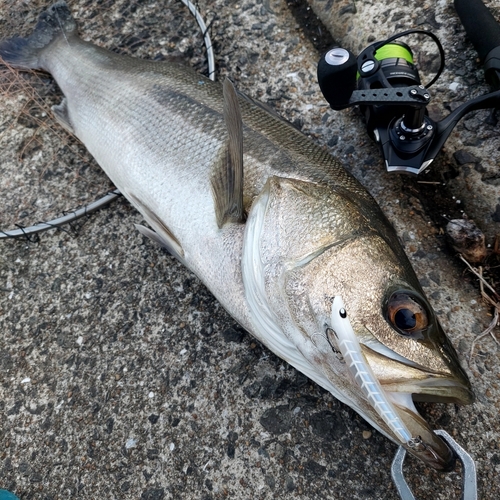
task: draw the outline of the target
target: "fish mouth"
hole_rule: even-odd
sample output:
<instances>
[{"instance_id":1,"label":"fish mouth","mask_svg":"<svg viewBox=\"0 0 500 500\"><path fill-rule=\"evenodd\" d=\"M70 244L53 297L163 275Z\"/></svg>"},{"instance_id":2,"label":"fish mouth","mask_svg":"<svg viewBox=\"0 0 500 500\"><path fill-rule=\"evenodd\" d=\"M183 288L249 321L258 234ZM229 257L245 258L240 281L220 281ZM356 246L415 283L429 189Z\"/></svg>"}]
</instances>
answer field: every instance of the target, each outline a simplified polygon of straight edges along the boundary
<instances>
[{"instance_id":1,"label":"fish mouth","mask_svg":"<svg viewBox=\"0 0 500 500\"><path fill-rule=\"evenodd\" d=\"M330 319L330 328L327 332L341 353L347 368L358 388L379 418L377 427L385 434L401 445L429 466L442 471L453 470L456 459L455 454L445 441L435 434L428 423L421 417L414 405L412 394L417 394L424 397L443 398L463 403L470 403L473 397L469 382L465 373L460 366L451 346L433 344L432 355L440 357L447 362L432 365L441 367L439 372L423 367L393 351L369 334L369 330L355 333L347 314L342 298L337 296L333 298Z\"/></svg>"},{"instance_id":2,"label":"fish mouth","mask_svg":"<svg viewBox=\"0 0 500 500\"><path fill-rule=\"evenodd\" d=\"M461 368L457 370L442 372L434 371L405 359L384 346L384 353L373 349L373 345L367 345L362 342L361 349L377 379L386 392L395 393L407 393L412 395L414 401L464 404L471 404L474 400L474 395L467 377Z\"/></svg>"},{"instance_id":3,"label":"fish mouth","mask_svg":"<svg viewBox=\"0 0 500 500\"><path fill-rule=\"evenodd\" d=\"M415 401L469 404L473 402L474 398L469 381L461 369L455 372L441 373L431 371L400 356L395 353L390 358L387 352L380 353L361 343L361 349L381 387L392 403L399 417L412 436L412 440L401 444L410 452L432 468L446 472L454 469L456 458L455 454L444 440L436 434L415 407Z\"/></svg>"},{"instance_id":4,"label":"fish mouth","mask_svg":"<svg viewBox=\"0 0 500 500\"><path fill-rule=\"evenodd\" d=\"M454 470L456 459L456 455L446 442L434 432L424 418L420 415L415 407L411 394L398 392L396 393L386 392L388 398L392 401L393 405L397 412L399 417L413 437L408 442L400 444L409 452L421 460L427 465L437 470L448 472Z\"/></svg>"}]
</instances>

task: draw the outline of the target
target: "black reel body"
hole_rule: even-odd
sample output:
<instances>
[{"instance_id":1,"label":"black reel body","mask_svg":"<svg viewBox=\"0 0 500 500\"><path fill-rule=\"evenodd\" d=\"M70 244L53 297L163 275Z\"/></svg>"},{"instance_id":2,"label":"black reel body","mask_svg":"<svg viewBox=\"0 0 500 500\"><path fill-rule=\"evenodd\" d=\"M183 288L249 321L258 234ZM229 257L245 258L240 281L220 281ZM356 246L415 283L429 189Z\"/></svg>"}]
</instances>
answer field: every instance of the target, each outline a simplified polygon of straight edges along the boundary
<instances>
[{"instance_id":1,"label":"black reel body","mask_svg":"<svg viewBox=\"0 0 500 500\"><path fill-rule=\"evenodd\" d=\"M418 174L425 170L432 162L460 118L468 112L477 109L500 106L500 91L476 98L462 105L440 122L436 123L428 117L426 108L431 98L429 91L423 86L409 46L394 40L413 33L430 36L435 42L441 55L441 65L436 75L426 87L430 87L438 78L444 68L444 51L437 37L430 32L422 30L408 30L392 37L385 41L376 42L364 49L357 58L348 50L338 47L332 49L322 56L318 64L318 82L324 96L334 110L339 110L358 105L365 119L369 135L381 145L387 171Z\"/></svg>"},{"instance_id":2,"label":"black reel body","mask_svg":"<svg viewBox=\"0 0 500 500\"><path fill-rule=\"evenodd\" d=\"M421 83L417 69L413 63L413 55L409 47L405 44L395 42L385 45L375 53L370 46L361 53L357 61L358 67L357 82L356 86L358 90L365 91L376 89L393 88L401 88L420 85ZM379 127L388 125L395 116L406 116L414 113L411 107L403 105L389 105L384 104L371 106L363 105L359 107L365 118L368 131L371 137L375 139L374 131ZM410 127L414 129L414 124Z\"/></svg>"}]
</instances>

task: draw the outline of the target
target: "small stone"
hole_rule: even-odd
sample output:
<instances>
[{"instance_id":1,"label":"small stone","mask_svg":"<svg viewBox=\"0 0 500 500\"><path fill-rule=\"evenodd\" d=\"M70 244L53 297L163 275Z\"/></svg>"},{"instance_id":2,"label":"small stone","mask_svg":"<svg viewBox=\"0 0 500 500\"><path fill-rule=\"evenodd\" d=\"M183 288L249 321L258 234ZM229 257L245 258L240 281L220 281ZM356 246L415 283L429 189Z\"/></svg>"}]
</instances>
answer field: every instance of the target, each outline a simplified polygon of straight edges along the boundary
<instances>
[{"instance_id":1,"label":"small stone","mask_svg":"<svg viewBox=\"0 0 500 500\"><path fill-rule=\"evenodd\" d=\"M424 277L419 280L422 287L428 287L430 286L430 282L428 278Z\"/></svg>"},{"instance_id":2,"label":"small stone","mask_svg":"<svg viewBox=\"0 0 500 500\"><path fill-rule=\"evenodd\" d=\"M322 410L310 416L310 423L313 433L318 436L336 440L341 438L346 435L347 431L343 418L338 413L326 410Z\"/></svg>"},{"instance_id":3,"label":"small stone","mask_svg":"<svg viewBox=\"0 0 500 500\"><path fill-rule=\"evenodd\" d=\"M500 222L500 204L497 204L495 210L495 212L491 214L491 217L494 222Z\"/></svg>"},{"instance_id":4,"label":"small stone","mask_svg":"<svg viewBox=\"0 0 500 500\"><path fill-rule=\"evenodd\" d=\"M275 408L271 408L265 411L261 417L260 420L261 425L269 432L273 434L282 434L290 430L292 423L292 415L287 405L283 405Z\"/></svg>"},{"instance_id":5,"label":"small stone","mask_svg":"<svg viewBox=\"0 0 500 500\"><path fill-rule=\"evenodd\" d=\"M481 159L477 157L465 150L459 150L455 152L454 151L453 156L459 165L470 164L470 163L475 164L480 163Z\"/></svg>"},{"instance_id":6,"label":"small stone","mask_svg":"<svg viewBox=\"0 0 500 500\"><path fill-rule=\"evenodd\" d=\"M137 441L135 439L131 438L130 438L126 441L125 446L125 448L128 449L136 447Z\"/></svg>"},{"instance_id":7,"label":"small stone","mask_svg":"<svg viewBox=\"0 0 500 500\"><path fill-rule=\"evenodd\" d=\"M156 424L159 418L159 415L151 414L148 418L151 424Z\"/></svg>"},{"instance_id":8,"label":"small stone","mask_svg":"<svg viewBox=\"0 0 500 500\"><path fill-rule=\"evenodd\" d=\"M236 327L230 327L223 331L223 337L226 342L241 342L245 336L245 331L239 327L235 326Z\"/></svg>"},{"instance_id":9,"label":"small stone","mask_svg":"<svg viewBox=\"0 0 500 500\"><path fill-rule=\"evenodd\" d=\"M313 460L309 460L304 464L304 469L310 474L314 476L320 476L326 473L326 467L318 463Z\"/></svg>"},{"instance_id":10,"label":"small stone","mask_svg":"<svg viewBox=\"0 0 500 500\"><path fill-rule=\"evenodd\" d=\"M276 482L273 476L269 475L266 475L264 479L265 483L272 489L276 488L275 487Z\"/></svg>"},{"instance_id":11,"label":"small stone","mask_svg":"<svg viewBox=\"0 0 500 500\"><path fill-rule=\"evenodd\" d=\"M339 136L337 135L333 135L329 140L327 144L328 144L329 147L333 147L337 145L339 141Z\"/></svg>"},{"instance_id":12,"label":"small stone","mask_svg":"<svg viewBox=\"0 0 500 500\"><path fill-rule=\"evenodd\" d=\"M274 445L271 445L271 449L273 450L272 455L276 457L277 459L281 459L285 456L286 452L286 448L279 443L275 443Z\"/></svg>"},{"instance_id":13,"label":"small stone","mask_svg":"<svg viewBox=\"0 0 500 500\"><path fill-rule=\"evenodd\" d=\"M436 271L430 271L428 275L430 279L436 283L438 285L442 284L441 283L440 276L438 272Z\"/></svg>"},{"instance_id":14,"label":"small stone","mask_svg":"<svg viewBox=\"0 0 500 500\"><path fill-rule=\"evenodd\" d=\"M153 488L144 491L141 496L141 500L163 500L165 493L164 488Z\"/></svg>"},{"instance_id":15,"label":"small stone","mask_svg":"<svg viewBox=\"0 0 500 500\"><path fill-rule=\"evenodd\" d=\"M369 430L364 430L362 433L362 435L363 439L367 440L368 439L372 436L372 432Z\"/></svg>"},{"instance_id":16,"label":"small stone","mask_svg":"<svg viewBox=\"0 0 500 500\"><path fill-rule=\"evenodd\" d=\"M43 478L42 474L38 473L35 473L30 476L30 482L33 483L39 483L43 481Z\"/></svg>"},{"instance_id":17,"label":"small stone","mask_svg":"<svg viewBox=\"0 0 500 500\"><path fill-rule=\"evenodd\" d=\"M446 227L446 233L454 249L461 254L468 262L475 263L482 262L487 255L487 250L485 244L485 237L481 230L475 225L473 221L462 219L454 219L449 222Z\"/></svg>"},{"instance_id":18,"label":"small stone","mask_svg":"<svg viewBox=\"0 0 500 500\"><path fill-rule=\"evenodd\" d=\"M105 429L108 434L111 434L113 430L114 426L114 419L110 417L110 418L107 419L106 423L106 427Z\"/></svg>"}]
</instances>

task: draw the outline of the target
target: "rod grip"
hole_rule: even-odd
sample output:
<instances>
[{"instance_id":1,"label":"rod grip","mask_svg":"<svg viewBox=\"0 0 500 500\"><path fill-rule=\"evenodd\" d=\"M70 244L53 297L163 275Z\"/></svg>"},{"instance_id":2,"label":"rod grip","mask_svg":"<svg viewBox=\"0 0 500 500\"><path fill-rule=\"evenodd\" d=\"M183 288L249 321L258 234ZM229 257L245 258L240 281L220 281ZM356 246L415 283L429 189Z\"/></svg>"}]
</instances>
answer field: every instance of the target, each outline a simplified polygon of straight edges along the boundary
<instances>
[{"instance_id":1,"label":"rod grip","mask_svg":"<svg viewBox=\"0 0 500 500\"><path fill-rule=\"evenodd\" d=\"M490 11L481 0L454 0L455 9L468 35L479 55L481 62L484 62L488 54L495 48L500 46L500 25L495 19Z\"/></svg>"}]
</instances>

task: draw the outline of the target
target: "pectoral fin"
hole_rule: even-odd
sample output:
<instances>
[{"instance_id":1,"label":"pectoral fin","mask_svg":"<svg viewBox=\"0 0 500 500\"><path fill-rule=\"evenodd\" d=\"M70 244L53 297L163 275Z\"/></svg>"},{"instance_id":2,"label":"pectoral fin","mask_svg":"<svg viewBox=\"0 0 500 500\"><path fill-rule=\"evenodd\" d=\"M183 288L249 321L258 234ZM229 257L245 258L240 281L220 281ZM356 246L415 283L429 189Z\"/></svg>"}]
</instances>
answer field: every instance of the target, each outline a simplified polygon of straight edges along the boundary
<instances>
[{"instance_id":1,"label":"pectoral fin","mask_svg":"<svg viewBox=\"0 0 500 500\"><path fill-rule=\"evenodd\" d=\"M226 79L223 85L224 107L224 117L228 133L228 139L225 147L221 150L219 158L214 168L211 180L212 190L218 227L220 228L228 222L244 222L245 218L243 206L243 126L237 94L232 83Z\"/></svg>"}]
</instances>

